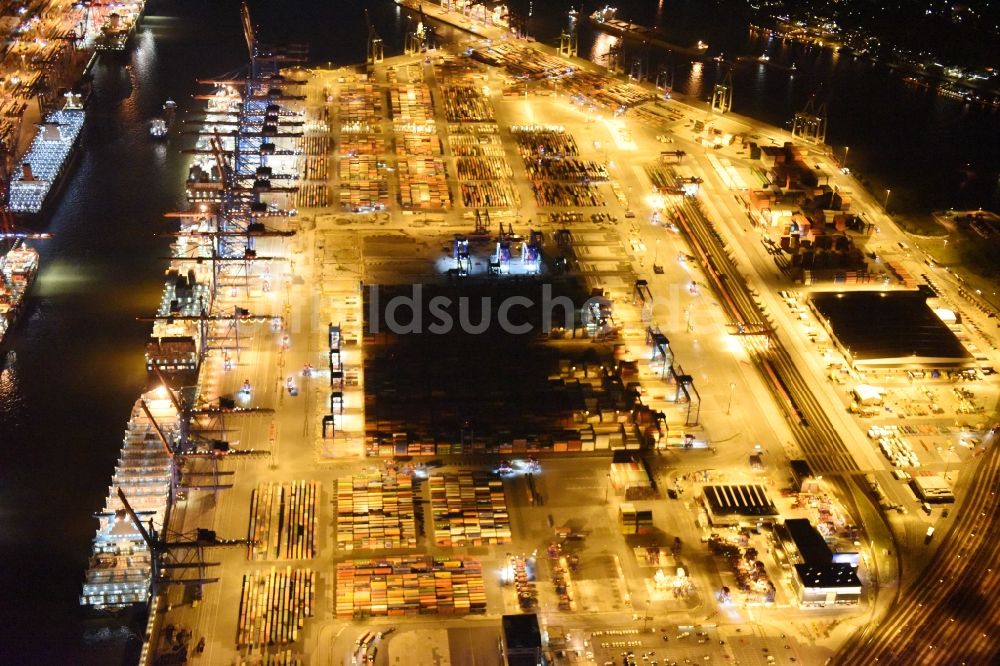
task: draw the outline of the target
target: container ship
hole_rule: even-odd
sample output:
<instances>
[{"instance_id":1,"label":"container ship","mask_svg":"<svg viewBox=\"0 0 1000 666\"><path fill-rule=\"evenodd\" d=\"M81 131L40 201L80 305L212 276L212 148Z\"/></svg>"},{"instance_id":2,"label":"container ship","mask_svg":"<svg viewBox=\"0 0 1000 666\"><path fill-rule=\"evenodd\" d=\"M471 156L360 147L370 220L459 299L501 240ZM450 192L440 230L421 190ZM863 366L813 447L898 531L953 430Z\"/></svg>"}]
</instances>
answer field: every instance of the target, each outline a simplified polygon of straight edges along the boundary
<instances>
[{"instance_id":1,"label":"container ship","mask_svg":"<svg viewBox=\"0 0 1000 666\"><path fill-rule=\"evenodd\" d=\"M103 510L96 515L99 523L80 599L80 604L102 611L119 611L136 604L145 604L149 598L153 572L153 554L119 498L118 489L122 491L139 518L156 533L160 532L167 520L172 474L172 461L166 447L175 445L179 436L181 417L164 387L140 395L134 406L125 431L122 449Z\"/></svg>"},{"instance_id":2,"label":"container ship","mask_svg":"<svg viewBox=\"0 0 1000 666\"><path fill-rule=\"evenodd\" d=\"M695 57L703 56L709 45L699 40L694 47L686 47L671 43L663 33L656 29L636 24L616 18L617 8L606 6L589 15L589 20L593 26L612 35L624 38L648 43L653 46Z\"/></svg>"},{"instance_id":3,"label":"container ship","mask_svg":"<svg viewBox=\"0 0 1000 666\"><path fill-rule=\"evenodd\" d=\"M145 0L132 0L113 4L111 10L106 15L95 43L96 50L100 52L124 52L141 18L145 8Z\"/></svg>"},{"instance_id":4,"label":"container ship","mask_svg":"<svg viewBox=\"0 0 1000 666\"><path fill-rule=\"evenodd\" d=\"M0 245L0 344L2 344L7 334L13 327L25 308L28 293L36 278L39 267L39 253L20 240L16 240L11 244L0 238L0 244L7 243L7 247Z\"/></svg>"},{"instance_id":5,"label":"container ship","mask_svg":"<svg viewBox=\"0 0 1000 666\"><path fill-rule=\"evenodd\" d=\"M9 189L9 210L16 214L38 215L49 196L59 182L76 147L83 127L85 116L81 96L69 93L63 109L47 113L32 143L13 171Z\"/></svg>"}]
</instances>

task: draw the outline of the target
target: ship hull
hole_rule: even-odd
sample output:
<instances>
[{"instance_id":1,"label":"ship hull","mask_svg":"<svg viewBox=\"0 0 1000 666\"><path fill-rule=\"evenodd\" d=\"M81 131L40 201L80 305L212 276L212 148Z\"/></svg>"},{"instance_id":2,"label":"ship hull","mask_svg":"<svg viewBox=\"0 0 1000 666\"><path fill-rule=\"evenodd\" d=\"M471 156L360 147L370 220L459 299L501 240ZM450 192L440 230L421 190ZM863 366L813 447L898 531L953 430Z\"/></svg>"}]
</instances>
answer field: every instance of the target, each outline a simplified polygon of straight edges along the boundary
<instances>
[{"instance_id":1,"label":"ship hull","mask_svg":"<svg viewBox=\"0 0 1000 666\"><path fill-rule=\"evenodd\" d=\"M9 341L18 324L24 317L28 307L31 294L39 269L37 265L34 269L25 275L25 285L23 289L18 295L16 300L7 312L0 314L0 347L4 346L5 342ZM0 255L1 259L6 252Z\"/></svg>"}]
</instances>

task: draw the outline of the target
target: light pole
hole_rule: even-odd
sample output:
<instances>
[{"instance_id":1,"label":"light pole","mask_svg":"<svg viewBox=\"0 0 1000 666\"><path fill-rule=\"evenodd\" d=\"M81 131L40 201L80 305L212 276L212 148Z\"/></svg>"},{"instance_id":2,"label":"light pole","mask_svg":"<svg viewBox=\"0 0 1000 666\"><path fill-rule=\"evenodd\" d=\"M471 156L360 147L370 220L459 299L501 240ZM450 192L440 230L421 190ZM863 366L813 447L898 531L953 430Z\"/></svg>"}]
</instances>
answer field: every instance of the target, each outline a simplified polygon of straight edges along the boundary
<instances>
[{"instance_id":1,"label":"light pole","mask_svg":"<svg viewBox=\"0 0 1000 666\"><path fill-rule=\"evenodd\" d=\"M883 206L887 213L887 206L890 194L891 194L891 189L887 188Z\"/></svg>"},{"instance_id":2,"label":"light pole","mask_svg":"<svg viewBox=\"0 0 1000 666\"><path fill-rule=\"evenodd\" d=\"M654 256L653 264L655 268L657 263L659 246L660 242L660 239L657 239L656 242Z\"/></svg>"},{"instance_id":3,"label":"light pole","mask_svg":"<svg viewBox=\"0 0 1000 666\"><path fill-rule=\"evenodd\" d=\"M842 163L842 168L846 168L848 155L849 151L849 146L845 146L845 150L844 157Z\"/></svg>"},{"instance_id":4,"label":"light pole","mask_svg":"<svg viewBox=\"0 0 1000 666\"><path fill-rule=\"evenodd\" d=\"M736 384L732 381L729 386L730 386L730 392L729 399L726 412L727 415L730 415Z\"/></svg>"},{"instance_id":5,"label":"light pole","mask_svg":"<svg viewBox=\"0 0 1000 666\"><path fill-rule=\"evenodd\" d=\"M946 466L945 464L945 469L944 478L949 480L950 457L954 450L954 445L948 446L948 450L949 457L945 459Z\"/></svg>"}]
</instances>

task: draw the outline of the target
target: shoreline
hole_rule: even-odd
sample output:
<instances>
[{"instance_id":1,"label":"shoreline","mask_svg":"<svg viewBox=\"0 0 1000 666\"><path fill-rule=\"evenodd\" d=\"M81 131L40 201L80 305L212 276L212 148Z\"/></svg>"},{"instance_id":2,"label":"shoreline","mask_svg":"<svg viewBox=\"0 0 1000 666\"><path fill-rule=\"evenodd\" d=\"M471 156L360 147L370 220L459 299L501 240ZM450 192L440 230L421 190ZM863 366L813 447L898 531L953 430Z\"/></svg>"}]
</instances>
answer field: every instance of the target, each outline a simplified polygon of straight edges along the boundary
<instances>
[{"instance_id":1,"label":"shoreline","mask_svg":"<svg viewBox=\"0 0 1000 666\"><path fill-rule=\"evenodd\" d=\"M969 241L968 234L960 231L951 231L940 224L936 217L939 210L902 211L887 213L882 205L878 204L874 195L880 188L880 178L852 172L848 175L853 183L853 190L869 199L872 208L887 217L902 233L911 238L933 243L953 239L960 245ZM463 16L464 21L460 22L449 12L438 5L410 0L396 0L397 5L412 11L418 11L416 7L423 7L423 15L481 39L518 39L500 26L486 25ZM759 128L783 142L794 140L789 131L752 117L729 111L724 116L727 120L745 125L750 129ZM592 71L610 74L606 68L580 56L570 57L562 56L557 48L529 38L530 43L544 53L561 58L574 65ZM670 100L687 107L694 113L716 118L708 108L700 108L707 104L688 95L671 91ZM995 288L994 276L978 273L959 261L960 270L954 271L966 280ZM807 152L827 158L834 164L839 164L830 145L801 144ZM630 81L635 84L660 96L660 90L647 81ZM931 229L941 229L941 234L926 234ZM617 80L629 80L622 75L613 74ZM994 307L1000 306L1000 298L997 302L989 301Z\"/></svg>"}]
</instances>

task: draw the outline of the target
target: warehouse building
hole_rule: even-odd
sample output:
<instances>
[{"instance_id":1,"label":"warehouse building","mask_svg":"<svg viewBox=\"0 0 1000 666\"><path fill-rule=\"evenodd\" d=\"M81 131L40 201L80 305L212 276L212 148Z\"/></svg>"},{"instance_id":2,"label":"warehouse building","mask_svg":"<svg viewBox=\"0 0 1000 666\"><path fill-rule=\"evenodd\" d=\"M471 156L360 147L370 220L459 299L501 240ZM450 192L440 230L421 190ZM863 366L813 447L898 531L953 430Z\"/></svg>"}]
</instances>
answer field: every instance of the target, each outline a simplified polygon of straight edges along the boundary
<instances>
[{"instance_id":1,"label":"warehouse building","mask_svg":"<svg viewBox=\"0 0 1000 666\"><path fill-rule=\"evenodd\" d=\"M909 291L870 291L814 292L810 298L810 305L841 351L855 369L911 369L958 368L975 366L975 360L948 326L927 304L928 292L923 290Z\"/></svg>"},{"instance_id":2,"label":"warehouse building","mask_svg":"<svg viewBox=\"0 0 1000 666\"><path fill-rule=\"evenodd\" d=\"M542 662L542 648L541 633L536 614L517 614L515 615L503 615L502 620L503 647L504 663L508 666L539 666Z\"/></svg>"},{"instance_id":3,"label":"warehouse building","mask_svg":"<svg viewBox=\"0 0 1000 666\"><path fill-rule=\"evenodd\" d=\"M860 600L862 586L855 566L836 557L818 530L806 519L788 519L783 524L776 526L775 531L778 543L786 555L787 561L793 565L792 586L797 592L800 605L823 607L834 605L857 604Z\"/></svg>"},{"instance_id":4,"label":"warehouse building","mask_svg":"<svg viewBox=\"0 0 1000 666\"><path fill-rule=\"evenodd\" d=\"M940 476L934 475L930 476L916 476L910 482L911 487L922 502L931 503L951 503L956 501L950 486L946 480Z\"/></svg>"},{"instance_id":5,"label":"warehouse building","mask_svg":"<svg viewBox=\"0 0 1000 666\"><path fill-rule=\"evenodd\" d=\"M711 524L715 526L735 525L764 522L771 522L778 512L762 485L709 485L702 488L705 507Z\"/></svg>"}]
</instances>

